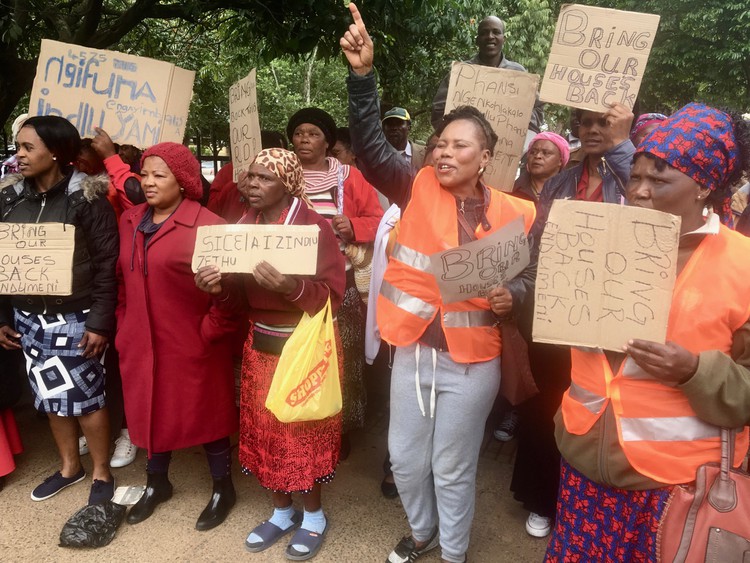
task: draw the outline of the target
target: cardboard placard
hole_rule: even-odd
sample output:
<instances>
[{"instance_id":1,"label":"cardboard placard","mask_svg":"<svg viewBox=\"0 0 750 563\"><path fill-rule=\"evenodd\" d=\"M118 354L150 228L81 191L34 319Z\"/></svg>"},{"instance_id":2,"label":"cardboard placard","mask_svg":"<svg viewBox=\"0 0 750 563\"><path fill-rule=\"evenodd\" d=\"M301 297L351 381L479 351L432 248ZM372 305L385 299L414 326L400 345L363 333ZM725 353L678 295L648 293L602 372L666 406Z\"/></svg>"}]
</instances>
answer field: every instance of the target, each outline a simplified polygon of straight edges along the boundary
<instances>
[{"instance_id":1,"label":"cardboard placard","mask_svg":"<svg viewBox=\"0 0 750 563\"><path fill-rule=\"evenodd\" d=\"M0 295L53 295L66 296L72 294L72 277L73 257L75 246L75 226L61 223L0 223Z\"/></svg>"},{"instance_id":2,"label":"cardboard placard","mask_svg":"<svg viewBox=\"0 0 750 563\"><path fill-rule=\"evenodd\" d=\"M84 138L96 135L94 128L99 127L105 130L115 142L145 148L166 141L183 143L195 73L166 62L117 52L74 45L45 39L42 43L29 108L29 115L58 115L70 120Z\"/></svg>"},{"instance_id":3,"label":"cardboard placard","mask_svg":"<svg viewBox=\"0 0 750 563\"><path fill-rule=\"evenodd\" d=\"M664 343L676 274L677 256L681 221L679 217L653 210L610 204L569 200L555 200L541 240L535 294L536 298L533 325L533 341L583 346L618 351L631 339L642 339Z\"/></svg>"},{"instance_id":4,"label":"cardboard placard","mask_svg":"<svg viewBox=\"0 0 750 563\"><path fill-rule=\"evenodd\" d=\"M262 146L257 100L256 77L256 69L252 69L246 77L233 84L229 91L230 127L231 154L233 166L233 181L237 182L241 171L245 170L252 162Z\"/></svg>"},{"instance_id":5,"label":"cardboard placard","mask_svg":"<svg viewBox=\"0 0 750 563\"><path fill-rule=\"evenodd\" d=\"M573 4L568 4L561 7L539 98L543 101L604 113L612 102L619 102L632 109L638 93L660 19L658 15Z\"/></svg>"},{"instance_id":6,"label":"cardboard placard","mask_svg":"<svg viewBox=\"0 0 750 563\"><path fill-rule=\"evenodd\" d=\"M461 105L469 105L481 111L491 124L498 138L493 157L486 169L483 178L487 185L503 191L512 191L521 156L523 152L528 126L532 113L539 80L539 75L523 72L464 63L454 62L451 68L445 113Z\"/></svg>"},{"instance_id":7,"label":"cardboard placard","mask_svg":"<svg viewBox=\"0 0 750 563\"><path fill-rule=\"evenodd\" d=\"M530 262L529 247L524 228L524 218L521 215L508 224L489 235L480 239L430 256L432 272L439 286L443 303L451 303L478 297L486 297L489 291L518 275Z\"/></svg>"},{"instance_id":8,"label":"cardboard placard","mask_svg":"<svg viewBox=\"0 0 750 563\"><path fill-rule=\"evenodd\" d=\"M225 225L202 226L198 228L196 243L192 260L192 268L195 273L202 266L217 265L221 272L236 273L252 273L256 265L261 261L265 261L276 268L282 274L312 275L316 273L319 230L317 225L236 225Z\"/></svg>"}]
</instances>

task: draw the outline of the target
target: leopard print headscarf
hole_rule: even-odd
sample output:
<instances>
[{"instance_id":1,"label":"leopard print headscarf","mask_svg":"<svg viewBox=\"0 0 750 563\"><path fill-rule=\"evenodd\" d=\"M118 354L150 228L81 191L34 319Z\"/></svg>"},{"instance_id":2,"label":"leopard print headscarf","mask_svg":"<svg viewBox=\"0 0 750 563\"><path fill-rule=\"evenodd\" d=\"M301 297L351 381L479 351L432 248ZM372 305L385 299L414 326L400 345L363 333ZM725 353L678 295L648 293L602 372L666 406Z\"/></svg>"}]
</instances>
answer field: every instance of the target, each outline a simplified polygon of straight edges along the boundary
<instances>
[{"instance_id":1,"label":"leopard print headscarf","mask_svg":"<svg viewBox=\"0 0 750 563\"><path fill-rule=\"evenodd\" d=\"M302 167L298 158L294 152L280 148L270 148L260 151L253 162L253 164L258 164L266 168L280 179L289 193L305 202L310 209L314 208L306 193L306 185Z\"/></svg>"}]
</instances>

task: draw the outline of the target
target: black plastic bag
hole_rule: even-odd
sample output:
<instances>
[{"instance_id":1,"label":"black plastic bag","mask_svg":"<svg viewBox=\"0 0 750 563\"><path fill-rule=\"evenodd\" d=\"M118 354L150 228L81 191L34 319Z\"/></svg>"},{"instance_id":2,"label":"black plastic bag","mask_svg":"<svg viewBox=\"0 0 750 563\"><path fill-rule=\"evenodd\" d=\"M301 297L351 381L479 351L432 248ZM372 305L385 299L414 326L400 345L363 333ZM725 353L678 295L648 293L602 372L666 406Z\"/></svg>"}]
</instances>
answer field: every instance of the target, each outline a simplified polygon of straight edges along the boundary
<instances>
[{"instance_id":1,"label":"black plastic bag","mask_svg":"<svg viewBox=\"0 0 750 563\"><path fill-rule=\"evenodd\" d=\"M74 514L65 524L60 535L60 547L102 547L108 545L115 536L117 530L124 520L126 507L109 501L100 504L85 506Z\"/></svg>"}]
</instances>

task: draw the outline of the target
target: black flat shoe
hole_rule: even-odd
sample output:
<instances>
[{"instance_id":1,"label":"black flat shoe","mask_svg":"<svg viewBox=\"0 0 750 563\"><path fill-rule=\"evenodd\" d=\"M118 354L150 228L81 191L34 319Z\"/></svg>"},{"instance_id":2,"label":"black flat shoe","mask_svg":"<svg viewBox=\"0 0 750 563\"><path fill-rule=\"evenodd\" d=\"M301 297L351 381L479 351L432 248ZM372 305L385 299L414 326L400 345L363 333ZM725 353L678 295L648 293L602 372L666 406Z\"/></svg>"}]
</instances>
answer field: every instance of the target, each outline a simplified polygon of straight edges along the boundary
<instances>
[{"instance_id":1,"label":"black flat shoe","mask_svg":"<svg viewBox=\"0 0 750 563\"><path fill-rule=\"evenodd\" d=\"M154 473L152 474L147 474L147 486L142 496L139 500L131 509L127 516L127 522L130 524L137 524L147 519L151 516L158 505L172 498L173 488L166 473Z\"/></svg>"},{"instance_id":2,"label":"black flat shoe","mask_svg":"<svg viewBox=\"0 0 750 563\"><path fill-rule=\"evenodd\" d=\"M386 498L391 499L398 498L399 494L396 484L388 481L385 479L390 476L392 477L392 473L389 473L382 481L380 486L382 494Z\"/></svg>"},{"instance_id":3,"label":"black flat shoe","mask_svg":"<svg viewBox=\"0 0 750 563\"><path fill-rule=\"evenodd\" d=\"M236 504L236 492L230 475L219 479L213 478L213 492L208 504L199 517L196 524L196 530L203 531L209 530L218 526L223 523L231 509Z\"/></svg>"}]
</instances>

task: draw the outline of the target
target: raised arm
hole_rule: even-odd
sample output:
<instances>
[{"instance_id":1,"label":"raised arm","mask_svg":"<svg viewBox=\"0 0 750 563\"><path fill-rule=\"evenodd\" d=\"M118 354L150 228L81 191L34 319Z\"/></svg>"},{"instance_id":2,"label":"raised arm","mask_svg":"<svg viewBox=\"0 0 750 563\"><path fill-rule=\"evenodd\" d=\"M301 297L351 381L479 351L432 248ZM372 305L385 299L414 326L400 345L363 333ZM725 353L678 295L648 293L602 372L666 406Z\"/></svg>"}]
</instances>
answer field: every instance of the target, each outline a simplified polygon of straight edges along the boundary
<instances>
[{"instance_id":1,"label":"raised arm","mask_svg":"<svg viewBox=\"0 0 750 563\"><path fill-rule=\"evenodd\" d=\"M379 191L403 209L410 197L414 172L410 163L394 148L388 143L382 129L376 79L373 70L373 44L365 25L355 4L351 3L349 7L354 21L340 40L340 44L351 68L347 82L349 94L349 124L352 140L352 146L364 177Z\"/></svg>"}]
</instances>

